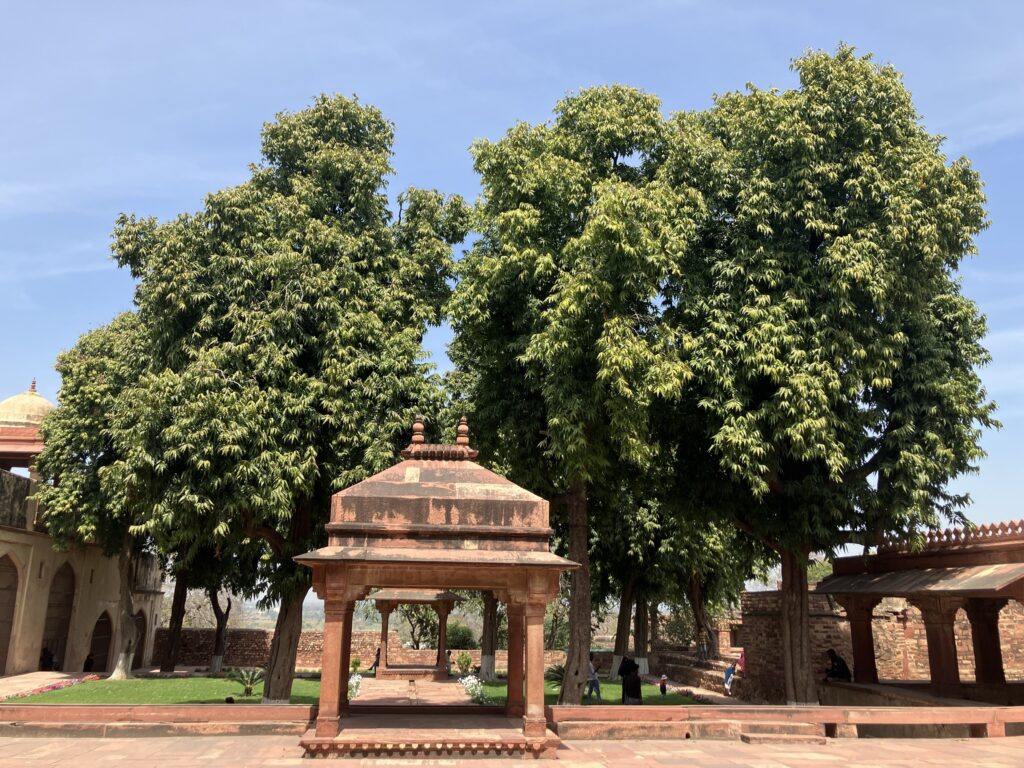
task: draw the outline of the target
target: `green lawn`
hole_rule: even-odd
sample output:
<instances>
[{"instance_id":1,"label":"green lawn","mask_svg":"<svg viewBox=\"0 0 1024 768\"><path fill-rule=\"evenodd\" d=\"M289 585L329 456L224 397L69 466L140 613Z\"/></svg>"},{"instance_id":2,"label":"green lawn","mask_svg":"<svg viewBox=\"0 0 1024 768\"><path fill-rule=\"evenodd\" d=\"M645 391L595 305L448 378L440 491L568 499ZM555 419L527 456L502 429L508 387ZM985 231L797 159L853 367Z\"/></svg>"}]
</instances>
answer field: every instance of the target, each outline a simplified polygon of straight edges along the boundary
<instances>
[{"instance_id":1,"label":"green lawn","mask_svg":"<svg viewBox=\"0 0 1024 768\"><path fill-rule=\"evenodd\" d=\"M260 704L262 693L262 684L256 687L252 697L242 697L243 688L239 683L223 678L195 678L139 679L113 681L101 680L87 682L33 696L9 700L4 703L31 704L199 704L224 703L225 697L234 696L235 703ZM291 700L292 704L313 704L318 702L320 681L298 678L293 683Z\"/></svg>"},{"instance_id":2,"label":"green lawn","mask_svg":"<svg viewBox=\"0 0 1024 768\"><path fill-rule=\"evenodd\" d=\"M658 686L647 684L642 685L643 699L645 705L686 705L698 703L691 698L678 693L669 692L665 697L661 695ZM621 682L601 681L602 704L621 704ZM494 683L485 683L484 687L490 700L495 703L504 704L507 699L507 684L504 680ZM559 683L545 682L545 704L556 704L559 692ZM585 698L582 704L587 705L600 703L595 699L588 702Z\"/></svg>"},{"instance_id":3,"label":"green lawn","mask_svg":"<svg viewBox=\"0 0 1024 768\"><path fill-rule=\"evenodd\" d=\"M262 684L256 687L252 697L243 697L241 685L227 678L156 678L115 681L100 680L87 682L33 696L9 700L4 703L31 704L211 704L224 703L225 697L232 696L237 704L257 704L261 702ZM292 704L313 704L318 702L320 680L297 678L293 684L291 700ZM688 697L675 693L662 697L655 685L643 685L644 703L650 705L679 705L697 703ZM618 704L621 700L621 683L601 681L603 703ZM507 682L485 683L488 698L494 703L504 704L507 699ZM560 685L551 682L545 682L545 700L547 704L556 704ZM583 704L595 704L595 700Z\"/></svg>"}]
</instances>

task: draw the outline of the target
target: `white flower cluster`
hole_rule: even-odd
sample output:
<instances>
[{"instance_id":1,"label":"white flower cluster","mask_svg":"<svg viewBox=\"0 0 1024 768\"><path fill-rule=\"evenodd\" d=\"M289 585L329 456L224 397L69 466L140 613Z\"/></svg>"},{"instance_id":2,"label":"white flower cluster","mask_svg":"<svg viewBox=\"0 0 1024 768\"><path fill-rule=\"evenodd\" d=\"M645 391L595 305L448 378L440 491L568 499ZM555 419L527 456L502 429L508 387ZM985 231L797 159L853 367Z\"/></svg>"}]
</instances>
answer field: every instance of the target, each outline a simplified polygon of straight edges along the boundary
<instances>
[{"instance_id":1,"label":"white flower cluster","mask_svg":"<svg viewBox=\"0 0 1024 768\"><path fill-rule=\"evenodd\" d=\"M467 675L459 679L465 691L474 703L481 704L486 704L490 701L487 696L483 682L474 675Z\"/></svg>"},{"instance_id":2,"label":"white flower cluster","mask_svg":"<svg viewBox=\"0 0 1024 768\"><path fill-rule=\"evenodd\" d=\"M350 701L359 696L362 680L362 676L357 673L352 673L348 681L348 700Z\"/></svg>"}]
</instances>

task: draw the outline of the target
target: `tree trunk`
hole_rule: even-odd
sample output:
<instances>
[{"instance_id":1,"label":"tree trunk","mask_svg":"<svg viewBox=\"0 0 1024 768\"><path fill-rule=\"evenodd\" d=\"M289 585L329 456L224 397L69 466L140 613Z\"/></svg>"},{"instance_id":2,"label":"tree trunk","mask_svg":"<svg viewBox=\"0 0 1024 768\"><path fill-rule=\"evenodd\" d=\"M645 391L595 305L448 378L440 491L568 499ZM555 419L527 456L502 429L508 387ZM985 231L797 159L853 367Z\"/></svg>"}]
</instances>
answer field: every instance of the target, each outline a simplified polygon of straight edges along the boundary
<instances>
[{"instance_id":1,"label":"tree trunk","mask_svg":"<svg viewBox=\"0 0 1024 768\"><path fill-rule=\"evenodd\" d=\"M630 634L631 618L633 608L636 578L631 576L623 585L620 601L613 652L612 664L608 677L613 679L617 672L623 657L627 654Z\"/></svg>"},{"instance_id":2,"label":"tree trunk","mask_svg":"<svg viewBox=\"0 0 1024 768\"><path fill-rule=\"evenodd\" d=\"M707 658L711 659L718 658L720 653L718 638L707 612L706 599L702 583L698 573L693 573L690 578L687 593L694 619L694 628L698 649L700 645L700 640L702 635L706 644Z\"/></svg>"},{"instance_id":3,"label":"tree trunk","mask_svg":"<svg viewBox=\"0 0 1024 768\"><path fill-rule=\"evenodd\" d=\"M545 644L545 649L555 649L557 644L557 639L560 622L560 613L557 604L551 606L550 622L547 637Z\"/></svg>"},{"instance_id":4,"label":"tree trunk","mask_svg":"<svg viewBox=\"0 0 1024 768\"><path fill-rule=\"evenodd\" d=\"M301 631L303 602L310 586L305 585L282 599L277 620L265 677L263 703L289 703L293 679L299 639Z\"/></svg>"},{"instance_id":5,"label":"tree trunk","mask_svg":"<svg viewBox=\"0 0 1024 768\"><path fill-rule=\"evenodd\" d=\"M492 682L496 680L495 662L495 651L497 644L498 622L497 599L492 591L483 591L483 627L481 641L481 654L480 679L487 682Z\"/></svg>"},{"instance_id":6,"label":"tree trunk","mask_svg":"<svg viewBox=\"0 0 1024 768\"><path fill-rule=\"evenodd\" d=\"M214 647L210 664L210 674L221 674L223 659L226 652L227 638L227 626L232 603L230 597L227 598L227 609L222 609L219 602L218 591L215 587L207 590L216 621Z\"/></svg>"},{"instance_id":7,"label":"tree trunk","mask_svg":"<svg viewBox=\"0 0 1024 768\"><path fill-rule=\"evenodd\" d=\"M786 699L788 704L818 704L816 685L810 650L809 604L806 555L783 549L781 553L782 567L782 586L781 590L782 614L782 652Z\"/></svg>"},{"instance_id":8,"label":"tree trunk","mask_svg":"<svg viewBox=\"0 0 1024 768\"><path fill-rule=\"evenodd\" d=\"M649 609L649 643L650 649L653 653L655 647L660 641L660 620L659 601L656 599L651 599Z\"/></svg>"},{"instance_id":9,"label":"tree trunk","mask_svg":"<svg viewBox=\"0 0 1024 768\"><path fill-rule=\"evenodd\" d=\"M189 575L186 568L178 568L175 573L175 584L165 651L160 666L160 672L165 673L173 673L178 660L183 621L189 584Z\"/></svg>"},{"instance_id":10,"label":"tree trunk","mask_svg":"<svg viewBox=\"0 0 1024 768\"><path fill-rule=\"evenodd\" d=\"M120 646L115 666L108 679L115 680L132 678L132 663L139 638L134 617L132 593L134 560L133 556L134 540L127 532L124 537L118 560L118 567L120 586L119 606Z\"/></svg>"},{"instance_id":11,"label":"tree trunk","mask_svg":"<svg viewBox=\"0 0 1024 768\"><path fill-rule=\"evenodd\" d=\"M634 631L635 660L639 668L637 672L641 675L649 674L649 667L647 646L648 640L648 612L647 601L645 597L637 595L635 604Z\"/></svg>"},{"instance_id":12,"label":"tree trunk","mask_svg":"<svg viewBox=\"0 0 1024 768\"><path fill-rule=\"evenodd\" d=\"M575 481L566 499L568 508L568 558L581 566L570 574L569 642L563 680L558 701L559 704L580 704L587 679L591 636L591 588L589 566L589 530L586 485L581 481Z\"/></svg>"}]
</instances>

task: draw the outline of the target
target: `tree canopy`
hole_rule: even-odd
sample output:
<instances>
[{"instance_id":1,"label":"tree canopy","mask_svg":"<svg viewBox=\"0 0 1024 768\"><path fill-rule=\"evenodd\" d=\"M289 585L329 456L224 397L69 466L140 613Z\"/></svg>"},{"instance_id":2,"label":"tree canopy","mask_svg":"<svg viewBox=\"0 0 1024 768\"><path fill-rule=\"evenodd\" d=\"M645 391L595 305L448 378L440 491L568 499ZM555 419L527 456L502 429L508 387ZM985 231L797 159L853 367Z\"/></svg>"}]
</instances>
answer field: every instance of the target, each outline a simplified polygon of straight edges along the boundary
<instances>
[{"instance_id":1,"label":"tree canopy","mask_svg":"<svg viewBox=\"0 0 1024 768\"><path fill-rule=\"evenodd\" d=\"M671 327L656 322L655 300L665 273L672 269L671 254L687 247L696 199L680 187L671 188L654 179L656 155L667 129L657 98L630 88L612 86L585 90L558 103L551 124L513 126L501 140L474 144L475 166L484 188L475 219L481 235L460 265L460 280L450 306L456 336L449 353L464 377L477 432L492 439L481 447L498 457L518 482L556 497L569 557L584 566L573 574L570 648L561 700L579 702L585 680L590 621L587 500L603 488L616 488L616 476L649 462L654 451L647 437L648 407L653 398L677 392L688 375Z\"/></svg>"},{"instance_id":2,"label":"tree canopy","mask_svg":"<svg viewBox=\"0 0 1024 768\"><path fill-rule=\"evenodd\" d=\"M748 489L756 503L735 504L733 515L742 526L780 551L784 581L804 582L802 601L788 606L806 621L806 567L808 553L936 526L942 517L961 523L967 498L948 492L948 481L972 469L980 455L980 429L996 425L977 371L989 358L980 342L986 325L975 304L962 295L956 273L962 259L974 252L973 238L986 224L980 180L965 158L948 163L938 138L927 134L898 73L842 46L835 55L813 52L794 62L801 86L785 92L756 90L720 96L706 113L676 115L663 173L704 191L707 210L683 267L684 280L671 290L664 321L687 330L689 355L710 455L730 480ZM803 701L814 698L806 630L786 639L788 697Z\"/></svg>"},{"instance_id":3,"label":"tree canopy","mask_svg":"<svg viewBox=\"0 0 1024 768\"><path fill-rule=\"evenodd\" d=\"M132 601L133 558L146 541L137 538L138 528L146 524L147 511L134 504L139 488L122 484L116 470L124 455L116 440L111 417L124 390L136 384L147 365L143 330L135 313L122 313L109 324L83 335L73 348L59 355L56 368L62 379L58 407L45 418L41 430L44 446L34 465L42 481L37 494L48 533L59 548L95 543L108 555L117 555L120 581L119 620L121 644L112 677L129 677L137 638ZM149 528L152 534L165 533Z\"/></svg>"},{"instance_id":4,"label":"tree canopy","mask_svg":"<svg viewBox=\"0 0 1024 768\"><path fill-rule=\"evenodd\" d=\"M135 298L153 365L119 402L116 435L126 449L120 478L128 486L145 489L137 504L151 510L146 525L177 531L177 547L233 540L240 535L263 539L271 551L265 562L269 600L282 600L267 686L269 699L287 698L308 575L291 557L323 543L330 494L390 465L415 413L438 408L437 382L422 359L421 340L428 324L439 322L451 272L451 244L463 238L468 218L460 199L412 189L398 198L399 214L393 218L385 190L393 137L392 125L375 109L350 98L322 96L306 111L280 115L262 131L262 161L244 183L208 195L203 210L164 222L122 215L114 234L114 254L139 280Z\"/></svg>"}]
</instances>

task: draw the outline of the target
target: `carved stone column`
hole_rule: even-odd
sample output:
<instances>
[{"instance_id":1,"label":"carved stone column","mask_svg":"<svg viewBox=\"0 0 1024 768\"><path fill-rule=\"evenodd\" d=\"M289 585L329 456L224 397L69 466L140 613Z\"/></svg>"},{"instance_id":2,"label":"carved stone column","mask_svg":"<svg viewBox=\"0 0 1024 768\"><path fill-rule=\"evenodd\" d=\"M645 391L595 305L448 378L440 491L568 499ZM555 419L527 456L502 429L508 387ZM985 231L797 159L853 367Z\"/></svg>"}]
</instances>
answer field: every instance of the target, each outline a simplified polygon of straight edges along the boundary
<instances>
[{"instance_id":1,"label":"carved stone column","mask_svg":"<svg viewBox=\"0 0 1024 768\"><path fill-rule=\"evenodd\" d=\"M964 606L965 601L959 598L937 597L918 597L909 601L921 611L925 626L928 649L932 691L938 696L958 696L960 692L960 680L954 626L955 616L958 609Z\"/></svg>"},{"instance_id":2,"label":"carved stone column","mask_svg":"<svg viewBox=\"0 0 1024 768\"><path fill-rule=\"evenodd\" d=\"M1002 685L1006 683L999 632L999 613L1009 600L1005 598L990 599L972 598L966 602L965 610L971 626L973 648L974 652L976 680L978 684Z\"/></svg>"},{"instance_id":3,"label":"carved stone column","mask_svg":"<svg viewBox=\"0 0 1024 768\"><path fill-rule=\"evenodd\" d=\"M329 738L337 735L341 727L341 715L347 710L348 678L350 655L353 603L338 599L328 599L325 603L325 621L323 639L320 701L316 727L316 736Z\"/></svg>"},{"instance_id":4,"label":"carved stone column","mask_svg":"<svg viewBox=\"0 0 1024 768\"><path fill-rule=\"evenodd\" d=\"M546 723L544 711L544 626L545 604L530 602L525 607L526 647L526 689L524 719L524 735L528 737L544 737L546 733Z\"/></svg>"},{"instance_id":5,"label":"carved stone column","mask_svg":"<svg viewBox=\"0 0 1024 768\"><path fill-rule=\"evenodd\" d=\"M850 626L853 657L853 681L859 683L878 684L878 677L873 636L872 627L873 612L881 598L849 595L840 595L835 599L845 608Z\"/></svg>"},{"instance_id":6,"label":"carved stone column","mask_svg":"<svg viewBox=\"0 0 1024 768\"><path fill-rule=\"evenodd\" d=\"M437 606L436 611L439 619L438 636L438 671L444 671L447 667L447 627L448 611L447 606Z\"/></svg>"},{"instance_id":7,"label":"carved stone column","mask_svg":"<svg viewBox=\"0 0 1024 768\"><path fill-rule=\"evenodd\" d=\"M522 606L509 603L507 607L508 629L508 659L507 668L508 694L506 708L506 715L510 717L522 717L524 713L524 697L523 682L524 660L524 615Z\"/></svg>"},{"instance_id":8,"label":"carved stone column","mask_svg":"<svg viewBox=\"0 0 1024 768\"><path fill-rule=\"evenodd\" d=\"M384 603L379 606L381 615L381 620L380 661L377 669L387 669L389 621L390 615L395 607L390 603Z\"/></svg>"}]
</instances>

